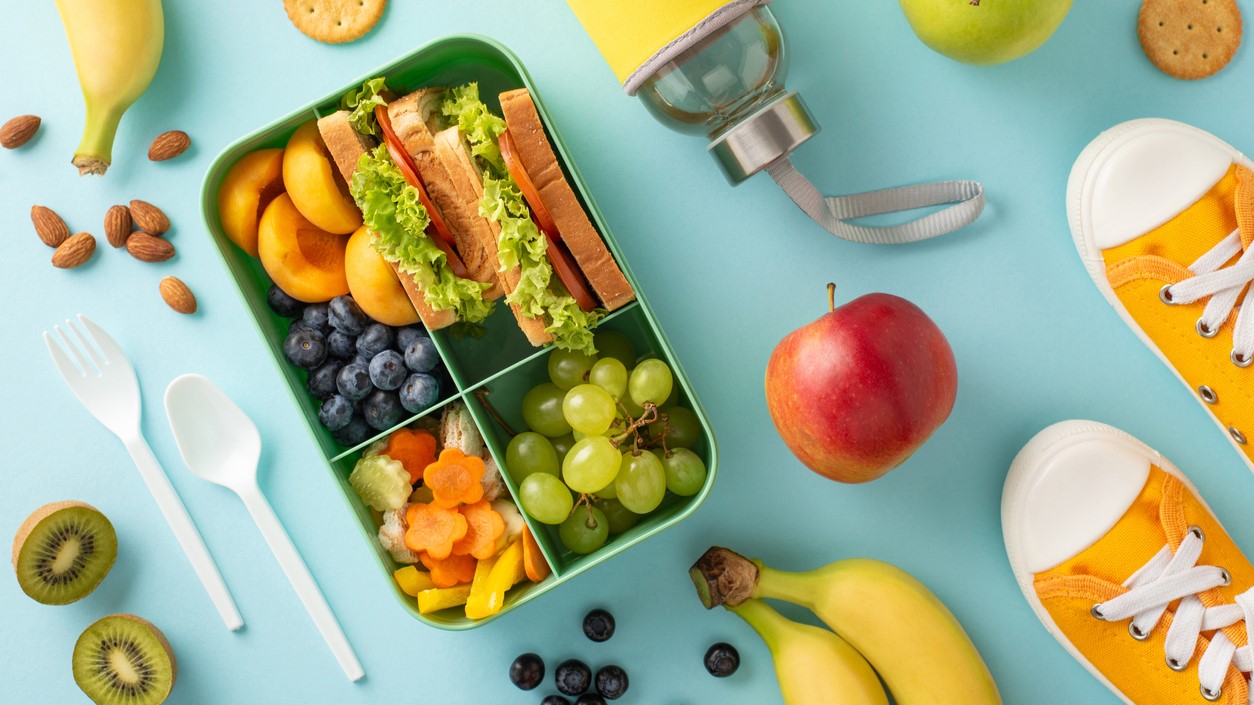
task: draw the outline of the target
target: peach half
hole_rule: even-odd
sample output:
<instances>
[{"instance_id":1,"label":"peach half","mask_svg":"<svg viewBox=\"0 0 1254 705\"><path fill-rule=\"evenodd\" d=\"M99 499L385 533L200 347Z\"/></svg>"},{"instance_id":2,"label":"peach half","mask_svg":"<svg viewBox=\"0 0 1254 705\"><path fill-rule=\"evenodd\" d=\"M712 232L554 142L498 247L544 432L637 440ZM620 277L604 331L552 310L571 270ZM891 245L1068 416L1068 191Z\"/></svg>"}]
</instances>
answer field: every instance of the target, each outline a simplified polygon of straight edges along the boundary
<instances>
[{"instance_id":1,"label":"peach half","mask_svg":"<svg viewBox=\"0 0 1254 705\"><path fill-rule=\"evenodd\" d=\"M282 177L283 149L273 148L254 151L244 156L231 167L221 183L218 194L218 210L223 229L230 240L253 257L258 257L257 237L259 220L269 203L285 189Z\"/></svg>"},{"instance_id":2,"label":"peach half","mask_svg":"<svg viewBox=\"0 0 1254 705\"><path fill-rule=\"evenodd\" d=\"M282 194L273 200L262 216L258 230L258 249L263 268L278 287L295 299L309 303L326 301L349 292L345 269L346 235L325 232L306 219L293 203L288 194Z\"/></svg>"},{"instance_id":3,"label":"peach half","mask_svg":"<svg viewBox=\"0 0 1254 705\"><path fill-rule=\"evenodd\" d=\"M291 137L284 152L282 172L286 189L295 205L306 218L324 231L336 234L350 234L362 224L362 216L345 182L330 156L317 128L316 122L310 122L301 126Z\"/></svg>"},{"instance_id":4,"label":"peach half","mask_svg":"<svg viewBox=\"0 0 1254 705\"><path fill-rule=\"evenodd\" d=\"M345 267L348 286L355 301L368 316L381 323L391 326L405 326L419 322L419 316L390 264L371 245L372 233L363 225L348 240L345 256Z\"/></svg>"}]
</instances>

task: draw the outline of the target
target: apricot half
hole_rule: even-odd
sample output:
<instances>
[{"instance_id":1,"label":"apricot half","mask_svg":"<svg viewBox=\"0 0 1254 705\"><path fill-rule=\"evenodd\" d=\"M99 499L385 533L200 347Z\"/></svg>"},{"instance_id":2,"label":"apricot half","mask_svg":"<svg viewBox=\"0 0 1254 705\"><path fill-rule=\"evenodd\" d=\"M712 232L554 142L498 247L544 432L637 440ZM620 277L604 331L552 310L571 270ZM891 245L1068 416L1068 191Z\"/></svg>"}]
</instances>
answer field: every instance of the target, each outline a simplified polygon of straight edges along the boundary
<instances>
[{"instance_id":1,"label":"apricot half","mask_svg":"<svg viewBox=\"0 0 1254 705\"><path fill-rule=\"evenodd\" d=\"M372 233L363 225L348 240L345 256L345 267L348 286L355 301L368 316L381 323L391 326L405 326L419 322L419 316L400 282L394 269L371 245Z\"/></svg>"},{"instance_id":2,"label":"apricot half","mask_svg":"<svg viewBox=\"0 0 1254 705\"><path fill-rule=\"evenodd\" d=\"M288 194L282 194L273 200L262 216L258 230L258 249L263 268L278 287L290 296L306 303L326 301L349 291L345 270L345 251L348 238L340 234L329 233L319 228L305 218L295 206Z\"/></svg>"},{"instance_id":3,"label":"apricot half","mask_svg":"<svg viewBox=\"0 0 1254 705\"><path fill-rule=\"evenodd\" d=\"M253 257L258 257L257 237L259 220L269 203L285 189L282 177L283 148L257 150L245 155L230 168L220 186L218 194L218 207L223 230L230 240Z\"/></svg>"},{"instance_id":4,"label":"apricot half","mask_svg":"<svg viewBox=\"0 0 1254 705\"><path fill-rule=\"evenodd\" d=\"M332 161L315 122L309 122L299 128L290 139L284 152L282 169L285 186L295 205L306 218L324 231L337 234L350 234L362 224L362 217L338 169Z\"/></svg>"}]
</instances>

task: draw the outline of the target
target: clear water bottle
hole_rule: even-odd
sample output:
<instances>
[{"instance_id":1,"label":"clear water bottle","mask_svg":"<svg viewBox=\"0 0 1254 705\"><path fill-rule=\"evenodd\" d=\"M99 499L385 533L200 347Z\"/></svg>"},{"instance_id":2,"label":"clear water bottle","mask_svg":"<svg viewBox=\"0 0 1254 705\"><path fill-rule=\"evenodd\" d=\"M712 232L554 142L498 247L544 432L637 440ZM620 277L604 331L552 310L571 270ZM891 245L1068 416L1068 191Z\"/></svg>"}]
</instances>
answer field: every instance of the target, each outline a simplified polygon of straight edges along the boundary
<instances>
[{"instance_id":1,"label":"clear water bottle","mask_svg":"<svg viewBox=\"0 0 1254 705\"><path fill-rule=\"evenodd\" d=\"M662 65L642 85L638 93L651 113L660 121L675 130L691 134L706 134L711 140L709 148L731 183L737 184L790 152L819 131L819 126L796 93L787 91L784 84L788 64L783 31L767 6L757 6L712 32Z\"/></svg>"}]
</instances>

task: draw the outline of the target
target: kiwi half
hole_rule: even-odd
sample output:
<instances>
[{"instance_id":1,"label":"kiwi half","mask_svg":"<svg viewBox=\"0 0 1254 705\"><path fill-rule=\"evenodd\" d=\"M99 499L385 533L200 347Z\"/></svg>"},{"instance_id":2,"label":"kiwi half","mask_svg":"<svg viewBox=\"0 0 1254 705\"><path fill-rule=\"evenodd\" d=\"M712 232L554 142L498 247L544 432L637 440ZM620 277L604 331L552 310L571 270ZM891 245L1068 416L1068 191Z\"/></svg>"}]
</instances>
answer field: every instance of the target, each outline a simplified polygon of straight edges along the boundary
<instances>
[{"instance_id":1,"label":"kiwi half","mask_svg":"<svg viewBox=\"0 0 1254 705\"><path fill-rule=\"evenodd\" d=\"M177 674L177 664L171 646L159 629L142 618L129 614L115 614L100 619L85 630L75 644L72 661L73 676L78 686L96 705L158 705L164 702L172 690Z\"/></svg>"},{"instance_id":2,"label":"kiwi half","mask_svg":"<svg viewBox=\"0 0 1254 705\"><path fill-rule=\"evenodd\" d=\"M117 551L117 538L113 525L99 510L83 502L67 501L45 505L31 514L18 530L13 546L12 560L20 587L31 598L43 604L62 605L79 600L91 593L106 576L115 562Z\"/></svg>"}]
</instances>

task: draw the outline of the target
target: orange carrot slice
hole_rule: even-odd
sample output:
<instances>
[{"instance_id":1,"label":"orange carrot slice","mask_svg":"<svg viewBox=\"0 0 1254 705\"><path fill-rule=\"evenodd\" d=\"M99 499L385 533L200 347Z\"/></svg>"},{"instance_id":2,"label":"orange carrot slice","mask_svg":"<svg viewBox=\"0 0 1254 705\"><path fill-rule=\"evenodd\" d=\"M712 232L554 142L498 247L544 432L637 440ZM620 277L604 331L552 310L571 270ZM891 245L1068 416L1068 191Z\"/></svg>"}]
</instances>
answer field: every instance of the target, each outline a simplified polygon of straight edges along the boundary
<instances>
[{"instance_id":1,"label":"orange carrot slice","mask_svg":"<svg viewBox=\"0 0 1254 705\"><path fill-rule=\"evenodd\" d=\"M505 532L505 522L502 516L493 509L490 502L482 500L473 504L462 505L458 510L467 520L468 530L465 536L453 545L452 553L458 555L470 555L479 560L486 560L495 555L497 539Z\"/></svg>"},{"instance_id":2,"label":"orange carrot slice","mask_svg":"<svg viewBox=\"0 0 1254 705\"><path fill-rule=\"evenodd\" d=\"M419 554L420 561L429 570L432 583L439 588L447 588L471 582L474 576L477 563L475 559L469 555L463 556L451 555L444 559L435 559L425 552Z\"/></svg>"},{"instance_id":3,"label":"orange carrot slice","mask_svg":"<svg viewBox=\"0 0 1254 705\"><path fill-rule=\"evenodd\" d=\"M401 463L409 474L411 484L415 484L422 479L425 468L436 460L437 441L430 432L422 429L400 429L391 435L381 453Z\"/></svg>"},{"instance_id":4,"label":"orange carrot slice","mask_svg":"<svg viewBox=\"0 0 1254 705\"><path fill-rule=\"evenodd\" d=\"M466 455L456 448L447 448L441 452L438 460L427 467L424 471L424 484L432 490L434 498L433 503L438 506L450 508L462 503L472 504L481 500L483 496L482 479L486 469L484 461L480 458Z\"/></svg>"},{"instance_id":5,"label":"orange carrot slice","mask_svg":"<svg viewBox=\"0 0 1254 705\"><path fill-rule=\"evenodd\" d=\"M428 553L432 558L445 559L451 554L454 543L463 538L468 530L467 519L454 509L448 509L429 504L412 504L406 511L407 530L405 536L405 542L411 551Z\"/></svg>"},{"instance_id":6,"label":"orange carrot slice","mask_svg":"<svg viewBox=\"0 0 1254 705\"><path fill-rule=\"evenodd\" d=\"M522 534L523 550L523 564L526 576L532 582L541 582L551 574L551 568L547 563L536 540L528 528L524 526Z\"/></svg>"}]
</instances>

